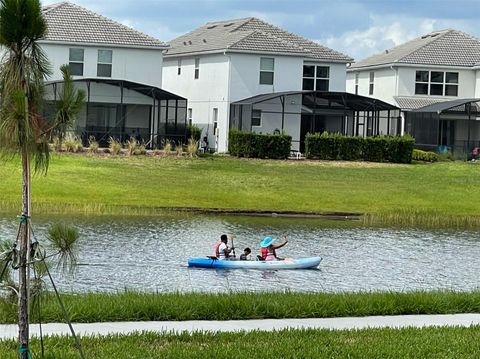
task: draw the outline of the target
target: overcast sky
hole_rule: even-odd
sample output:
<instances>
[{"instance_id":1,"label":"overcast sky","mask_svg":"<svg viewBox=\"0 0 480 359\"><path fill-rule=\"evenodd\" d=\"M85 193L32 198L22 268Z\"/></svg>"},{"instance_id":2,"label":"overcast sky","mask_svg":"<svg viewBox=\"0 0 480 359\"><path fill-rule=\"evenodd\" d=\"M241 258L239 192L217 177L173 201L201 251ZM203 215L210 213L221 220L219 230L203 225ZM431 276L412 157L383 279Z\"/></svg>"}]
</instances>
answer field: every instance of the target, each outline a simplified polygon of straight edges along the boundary
<instances>
[{"instance_id":1,"label":"overcast sky","mask_svg":"<svg viewBox=\"0 0 480 359\"><path fill-rule=\"evenodd\" d=\"M209 21L248 17L253 16L347 54L358 60L434 30L453 28L480 37L480 0L299 0L72 0L70 1L127 25L164 41L168 41ZM59 2L58 1L42 0L43 5Z\"/></svg>"}]
</instances>

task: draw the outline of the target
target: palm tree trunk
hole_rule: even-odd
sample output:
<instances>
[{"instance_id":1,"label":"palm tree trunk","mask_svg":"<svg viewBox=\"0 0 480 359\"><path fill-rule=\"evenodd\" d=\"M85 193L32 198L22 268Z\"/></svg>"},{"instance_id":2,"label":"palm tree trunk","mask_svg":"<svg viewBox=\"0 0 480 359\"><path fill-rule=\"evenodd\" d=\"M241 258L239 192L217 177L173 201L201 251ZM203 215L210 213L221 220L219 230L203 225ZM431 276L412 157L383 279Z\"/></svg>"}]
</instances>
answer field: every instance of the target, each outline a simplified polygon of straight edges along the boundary
<instances>
[{"instance_id":1,"label":"palm tree trunk","mask_svg":"<svg viewBox=\"0 0 480 359\"><path fill-rule=\"evenodd\" d=\"M28 261L29 259L30 235L29 221L30 211L30 156L25 148L22 152L23 182L22 201L22 221L20 231L19 265L19 282L18 305L19 342L19 359L28 359L28 354L29 342L29 269Z\"/></svg>"}]
</instances>

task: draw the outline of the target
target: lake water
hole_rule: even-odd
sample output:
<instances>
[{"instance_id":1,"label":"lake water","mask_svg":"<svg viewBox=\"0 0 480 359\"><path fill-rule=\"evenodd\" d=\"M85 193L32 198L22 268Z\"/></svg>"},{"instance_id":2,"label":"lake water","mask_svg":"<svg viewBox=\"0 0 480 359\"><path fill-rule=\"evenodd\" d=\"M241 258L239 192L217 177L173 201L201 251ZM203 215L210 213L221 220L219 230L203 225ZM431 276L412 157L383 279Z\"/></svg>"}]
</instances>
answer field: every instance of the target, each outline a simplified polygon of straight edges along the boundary
<instances>
[{"instance_id":1,"label":"lake water","mask_svg":"<svg viewBox=\"0 0 480 359\"><path fill-rule=\"evenodd\" d=\"M137 219L113 217L36 219L33 224L38 238L42 243L49 223L61 221L77 226L81 234L79 246L80 264L74 277L65 277L55 272L55 280L61 290L74 292L132 290L169 292L173 291L190 292L262 291L277 290L327 292L346 291L371 291L378 290L407 291L419 289L451 289L465 291L480 288L480 234L472 231L437 231L364 228L352 222L327 222L323 220L268 218L201 216L186 215L170 217ZM279 251L279 255L296 257L321 256L323 260L318 270L265 271L193 269L186 266L188 257L212 255L215 243L221 233L234 234L238 256L245 246L250 246L256 255L263 235L269 235L278 238L287 235L290 243ZM0 218L0 239L15 238L18 223L15 218Z\"/></svg>"}]
</instances>

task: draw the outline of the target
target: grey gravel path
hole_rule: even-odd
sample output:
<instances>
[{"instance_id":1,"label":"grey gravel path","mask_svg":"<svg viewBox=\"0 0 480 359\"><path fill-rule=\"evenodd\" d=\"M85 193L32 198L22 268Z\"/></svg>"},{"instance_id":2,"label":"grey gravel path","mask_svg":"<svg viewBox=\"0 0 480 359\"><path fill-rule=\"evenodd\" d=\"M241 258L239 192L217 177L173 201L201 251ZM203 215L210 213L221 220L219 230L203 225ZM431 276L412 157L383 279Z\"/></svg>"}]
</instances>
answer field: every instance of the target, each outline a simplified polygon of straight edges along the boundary
<instances>
[{"instance_id":1,"label":"grey gravel path","mask_svg":"<svg viewBox=\"0 0 480 359\"><path fill-rule=\"evenodd\" d=\"M250 331L254 330L269 331L290 328L294 329L307 328L330 329L336 330L347 329L382 328L389 327L393 328L439 326L457 326L468 327L474 325L480 325L480 314L454 314L450 315L421 315L387 316L354 317L307 319L275 319L228 321L190 321L176 322L172 321L156 322L119 322L80 324L74 324L74 328L77 334L84 336L115 334L127 334L144 331L159 332L193 332L197 331L220 332ZM67 324L52 323L43 325L43 335L70 335ZM0 339L17 338L18 330L16 325L0 325ZM34 324L30 328L32 336L39 336L39 326Z\"/></svg>"}]
</instances>

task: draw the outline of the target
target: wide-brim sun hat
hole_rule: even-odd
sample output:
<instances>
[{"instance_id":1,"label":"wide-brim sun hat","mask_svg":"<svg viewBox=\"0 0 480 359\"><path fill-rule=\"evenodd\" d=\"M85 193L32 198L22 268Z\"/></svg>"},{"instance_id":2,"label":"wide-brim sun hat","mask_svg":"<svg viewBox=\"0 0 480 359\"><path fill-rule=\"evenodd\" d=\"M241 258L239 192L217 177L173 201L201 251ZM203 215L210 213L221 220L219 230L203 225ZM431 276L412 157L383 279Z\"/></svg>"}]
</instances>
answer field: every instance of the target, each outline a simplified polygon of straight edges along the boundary
<instances>
[{"instance_id":1,"label":"wide-brim sun hat","mask_svg":"<svg viewBox=\"0 0 480 359\"><path fill-rule=\"evenodd\" d=\"M263 237L265 238L261 241L260 246L263 248L265 248L269 246L275 242L276 240L272 238L267 236L268 237Z\"/></svg>"}]
</instances>

